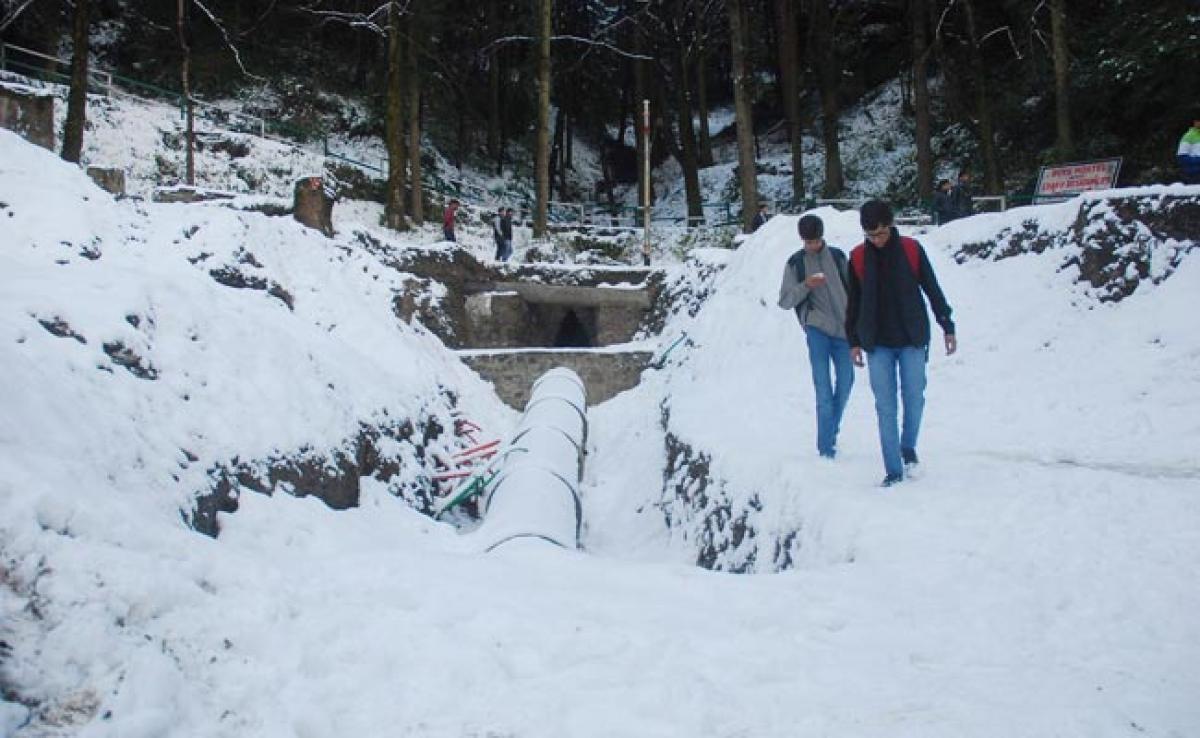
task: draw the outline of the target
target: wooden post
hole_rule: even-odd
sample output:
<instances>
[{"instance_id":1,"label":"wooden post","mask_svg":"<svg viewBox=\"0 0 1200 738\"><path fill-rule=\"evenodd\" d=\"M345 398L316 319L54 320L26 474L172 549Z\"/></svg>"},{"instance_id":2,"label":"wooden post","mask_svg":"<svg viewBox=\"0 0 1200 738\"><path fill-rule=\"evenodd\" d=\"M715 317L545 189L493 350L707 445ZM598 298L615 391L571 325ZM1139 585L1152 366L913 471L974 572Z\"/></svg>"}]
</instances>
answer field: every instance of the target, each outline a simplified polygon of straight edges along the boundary
<instances>
[{"instance_id":1,"label":"wooden post","mask_svg":"<svg viewBox=\"0 0 1200 738\"><path fill-rule=\"evenodd\" d=\"M642 129L643 137L643 221L644 227L643 262L644 266L650 266L651 191L650 140L651 131L650 116L650 103L649 99L643 99Z\"/></svg>"}]
</instances>

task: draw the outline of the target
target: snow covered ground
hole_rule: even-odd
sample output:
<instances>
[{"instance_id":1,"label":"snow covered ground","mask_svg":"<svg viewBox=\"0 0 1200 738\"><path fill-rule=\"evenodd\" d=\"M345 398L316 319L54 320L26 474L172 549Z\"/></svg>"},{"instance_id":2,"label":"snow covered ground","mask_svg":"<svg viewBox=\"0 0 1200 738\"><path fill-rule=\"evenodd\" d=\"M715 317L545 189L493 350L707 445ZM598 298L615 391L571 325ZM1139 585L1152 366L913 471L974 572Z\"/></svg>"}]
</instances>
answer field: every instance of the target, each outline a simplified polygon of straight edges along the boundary
<instances>
[{"instance_id":1,"label":"snow covered ground","mask_svg":"<svg viewBox=\"0 0 1200 738\"><path fill-rule=\"evenodd\" d=\"M816 459L807 360L795 316L774 307L782 263L797 246L793 218L775 218L727 259L713 296L696 316L671 319L662 341L686 330L693 341L638 387L592 410L583 553L531 544L483 556L468 537L417 514L380 484L366 480L360 508L336 512L311 498L245 494L215 541L186 529L178 510L211 461L299 446L333 444L385 410L399 417L448 413L439 386L460 392L459 404L499 433L514 416L432 336L396 321L389 307L399 276L354 246L352 226L331 242L286 220L213 207L113 202L73 168L0 130L0 222L5 223L0 316L0 690L0 736L521 736L1191 736L1200 733L1200 592L1194 573L1200 561L1200 336L1194 331L1200 264L1191 257L1167 280L1111 305L1090 298L1052 253L958 266L947 255L956 245L994 235L1004 216L976 217L921 235L957 316L960 352L932 356L920 479L883 492L868 383L860 373L835 463ZM674 435L712 454L711 472L734 499L757 494L762 532L797 530L789 572L738 577L694 568L690 544L663 526L664 402ZM208 271L222 265L273 281L294 299L292 308L266 290L220 287ZM830 242L847 246L861 238L855 215L822 209ZM102 349L115 341L132 350L158 378L139 378ZM51 334L56 318L86 341ZM1061 208L1023 210L1059 223Z\"/></svg>"}]
</instances>

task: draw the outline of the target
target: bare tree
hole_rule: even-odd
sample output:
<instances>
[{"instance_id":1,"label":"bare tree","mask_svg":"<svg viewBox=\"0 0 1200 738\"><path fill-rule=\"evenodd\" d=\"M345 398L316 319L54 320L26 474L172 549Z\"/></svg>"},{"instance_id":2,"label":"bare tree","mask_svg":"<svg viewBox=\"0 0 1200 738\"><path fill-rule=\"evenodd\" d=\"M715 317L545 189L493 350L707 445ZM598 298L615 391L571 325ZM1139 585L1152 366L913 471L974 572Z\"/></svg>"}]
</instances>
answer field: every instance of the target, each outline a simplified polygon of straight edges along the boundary
<instances>
[{"instance_id":1,"label":"bare tree","mask_svg":"<svg viewBox=\"0 0 1200 738\"><path fill-rule=\"evenodd\" d=\"M501 100L502 84L500 51L497 47L488 59L489 88L488 103L488 154L496 161L496 174L502 174L501 139ZM495 39L499 34L498 0L487 0L486 11L487 32Z\"/></svg>"},{"instance_id":2,"label":"bare tree","mask_svg":"<svg viewBox=\"0 0 1200 738\"><path fill-rule=\"evenodd\" d=\"M0 33L3 33L8 27L14 23L21 14L37 0L5 0L0 7Z\"/></svg>"},{"instance_id":3,"label":"bare tree","mask_svg":"<svg viewBox=\"0 0 1200 738\"><path fill-rule=\"evenodd\" d=\"M194 139L194 110L191 89L190 71L191 59L191 48L188 40L187 23L187 10L189 6L188 0L177 0L177 30L182 52L181 71L181 81L186 120L185 139L186 156L185 173L185 183L190 186L195 184Z\"/></svg>"},{"instance_id":4,"label":"bare tree","mask_svg":"<svg viewBox=\"0 0 1200 738\"><path fill-rule=\"evenodd\" d=\"M975 9L973 0L962 0L965 13L968 35L970 64L974 80L979 137L984 160L985 174L985 189L990 194L998 194L1001 190L1001 174L995 146L993 117L991 107L991 98L976 20Z\"/></svg>"},{"instance_id":5,"label":"bare tree","mask_svg":"<svg viewBox=\"0 0 1200 738\"><path fill-rule=\"evenodd\" d=\"M823 190L824 197L834 197L844 189L844 182L838 134L840 113L839 88L841 68L837 59L834 41L834 24L831 15L830 0L812 0L811 5L809 50L811 62L817 74L822 111L822 125L825 154L825 180Z\"/></svg>"},{"instance_id":6,"label":"bare tree","mask_svg":"<svg viewBox=\"0 0 1200 738\"><path fill-rule=\"evenodd\" d=\"M689 96L689 68L691 64L685 39L689 32L682 26L690 21L694 23L696 19L684 11L684 0L675 0L672 34L675 42L675 52L672 66L675 78L674 91L677 119L681 168L683 172L689 226L702 224L704 220L702 197L699 184L697 147L693 122L693 111Z\"/></svg>"},{"instance_id":7,"label":"bare tree","mask_svg":"<svg viewBox=\"0 0 1200 738\"><path fill-rule=\"evenodd\" d=\"M780 73L780 91L787 125L793 174L792 178L793 202L798 208L804 203L805 193L802 153L802 123L800 115L799 90L798 26L793 0L775 0L778 29L778 49Z\"/></svg>"},{"instance_id":8,"label":"bare tree","mask_svg":"<svg viewBox=\"0 0 1200 738\"><path fill-rule=\"evenodd\" d=\"M385 125L385 141L388 157L388 175L385 208L385 220L388 227L397 230L409 229L405 209L405 197L407 148L404 131L403 100L404 96L403 73L404 62L402 16L399 0L389 0L388 13L388 68Z\"/></svg>"},{"instance_id":9,"label":"bare tree","mask_svg":"<svg viewBox=\"0 0 1200 738\"><path fill-rule=\"evenodd\" d=\"M933 197L933 161L931 139L930 97L928 83L928 62L932 48L928 42L927 27L928 13L927 0L910 0L909 8L912 43L912 67L915 119L915 132L917 156L917 188L919 200L929 202Z\"/></svg>"},{"instance_id":10,"label":"bare tree","mask_svg":"<svg viewBox=\"0 0 1200 738\"><path fill-rule=\"evenodd\" d=\"M533 222L533 238L544 238L547 233L549 198L549 173L550 143L549 116L551 75L550 52L552 28L553 0L539 0L537 23L537 120L535 161L536 191L536 201Z\"/></svg>"},{"instance_id":11,"label":"bare tree","mask_svg":"<svg viewBox=\"0 0 1200 738\"><path fill-rule=\"evenodd\" d=\"M1067 47L1066 13L1065 0L1050 0L1050 6L1055 85L1057 149L1060 157L1070 159L1074 153L1074 147L1071 123L1069 97L1069 55Z\"/></svg>"},{"instance_id":12,"label":"bare tree","mask_svg":"<svg viewBox=\"0 0 1200 738\"><path fill-rule=\"evenodd\" d=\"M742 204L743 227L745 232L750 232L758 203L758 198L753 123L750 101L750 84L746 62L743 9L741 0L727 0L731 49L736 123L738 144L739 179Z\"/></svg>"},{"instance_id":13,"label":"bare tree","mask_svg":"<svg viewBox=\"0 0 1200 738\"><path fill-rule=\"evenodd\" d=\"M88 83L89 28L90 0L75 0L75 7L73 19L71 80L61 156L65 161L78 162L81 158L86 117L86 99Z\"/></svg>"},{"instance_id":14,"label":"bare tree","mask_svg":"<svg viewBox=\"0 0 1200 738\"><path fill-rule=\"evenodd\" d=\"M711 166L714 162L713 152L709 122L709 110L707 90L707 44L702 44L698 51L696 67L697 112L699 121L698 140L698 162L701 167Z\"/></svg>"},{"instance_id":15,"label":"bare tree","mask_svg":"<svg viewBox=\"0 0 1200 738\"><path fill-rule=\"evenodd\" d=\"M421 82L416 39L419 20L414 7L410 12L408 25L409 37L406 47L406 65L405 76L408 86L408 144L409 186L411 194L411 214L414 224L421 225L424 221L424 211L421 154Z\"/></svg>"}]
</instances>

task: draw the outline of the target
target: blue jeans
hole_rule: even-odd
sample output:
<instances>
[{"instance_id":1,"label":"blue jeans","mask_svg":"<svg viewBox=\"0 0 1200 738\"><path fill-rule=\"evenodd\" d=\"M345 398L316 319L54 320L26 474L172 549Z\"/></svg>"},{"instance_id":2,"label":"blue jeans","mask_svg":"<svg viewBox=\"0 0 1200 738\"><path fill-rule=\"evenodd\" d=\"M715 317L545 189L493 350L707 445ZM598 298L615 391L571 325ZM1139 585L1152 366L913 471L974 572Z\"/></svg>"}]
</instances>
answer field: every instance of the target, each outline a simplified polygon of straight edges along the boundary
<instances>
[{"instance_id":1,"label":"blue jeans","mask_svg":"<svg viewBox=\"0 0 1200 738\"><path fill-rule=\"evenodd\" d=\"M902 476L904 470L901 449L916 449L924 405L924 392L926 385L927 346L895 348L879 346L866 354L870 381L875 400L880 442L885 469L888 476ZM899 392L903 407L903 427L898 430L897 375L899 379Z\"/></svg>"},{"instance_id":2,"label":"blue jeans","mask_svg":"<svg viewBox=\"0 0 1200 738\"><path fill-rule=\"evenodd\" d=\"M805 326L816 404L817 426L817 450L823 456L832 457L835 453L840 424L854 381L854 373L847 340L831 336L816 328ZM836 374L836 390L831 380L830 371L831 362Z\"/></svg>"}]
</instances>

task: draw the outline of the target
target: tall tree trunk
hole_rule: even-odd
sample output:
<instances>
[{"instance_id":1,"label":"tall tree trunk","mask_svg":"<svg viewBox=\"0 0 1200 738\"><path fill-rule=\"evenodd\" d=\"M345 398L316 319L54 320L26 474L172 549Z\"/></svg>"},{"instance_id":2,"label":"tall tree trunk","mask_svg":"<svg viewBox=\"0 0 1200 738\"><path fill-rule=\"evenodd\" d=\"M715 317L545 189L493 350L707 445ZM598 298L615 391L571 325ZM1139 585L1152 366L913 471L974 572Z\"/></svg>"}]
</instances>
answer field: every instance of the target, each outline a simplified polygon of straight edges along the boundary
<instances>
[{"instance_id":1,"label":"tall tree trunk","mask_svg":"<svg viewBox=\"0 0 1200 738\"><path fill-rule=\"evenodd\" d=\"M703 223L704 219L703 207L698 174L698 162L693 124L693 113L689 98L690 81L688 73L689 69L686 49L680 40L676 53L674 93L679 136L680 162L684 178L689 227ZM676 18L683 18L682 0L676 0ZM683 29L677 29L676 38L683 39Z\"/></svg>"},{"instance_id":2,"label":"tall tree trunk","mask_svg":"<svg viewBox=\"0 0 1200 738\"><path fill-rule=\"evenodd\" d=\"M994 142L994 130L990 99L990 95L975 16L973 0L962 0L966 16L970 50L970 62L974 78L979 132L985 169L985 187L988 194L998 194L1001 190L1001 175Z\"/></svg>"},{"instance_id":3,"label":"tall tree trunk","mask_svg":"<svg viewBox=\"0 0 1200 738\"><path fill-rule=\"evenodd\" d=\"M825 180L822 193L826 197L835 197L845 189L838 134L840 113L839 92L840 65L836 57L833 26L830 11L830 0L813 0L810 27L810 41L811 61L817 73L822 112L822 124L825 153Z\"/></svg>"},{"instance_id":4,"label":"tall tree trunk","mask_svg":"<svg viewBox=\"0 0 1200 738\"><path fill-rule=\"evenodd\" d=\"M500 137L501 73L499 47L494 47L490 50L489 69L488 134L488 155L495 160L499 161ZM487 0L486 11L487 32L493 40L499 37L499 23L498 0Z\"/></svg>"},{"instance_id":5,"label":"tall tree trunk","mask_svg":"<svg viewBox=\"0 0 1200 738\"><path fill-rule=\"evenodd\" d=\"M787 123L792 166L792 201L795 207L802 208L805 200L805 194L802 155L802 125L799 102L798 28L793 0L775 0L779 42L778 46L782 102Z\"/></svg>"},{"instance_id":6,"label":"tall tree trunk","mask_svg":"<svg viewBox=\"0 0 1200 738\"><path fill-rule=\"evenodd\" d=\"M375 48L374 41L375 34L355 33L354 38L355 60L352 78L356 87L361 89L367 86L367 74L369 66L374 59L371 53ZM358 14L364 14L364 0L357 0L355 6Z\"/></svg>"},{"instance_id":7,"label":"tall tree trunk","mask_svg":"<svg viewBox=\"0 0 1200 738\"><path fill-rule=\"evenodd\" d=\"M549 166L549 181L550 185L549 198L552 202L555 198L555 185L561 183L561 163L563 154L564 108L560 106L556 109L554 129L551 139L552 143ZM561 186L558 191L561 193Z\"/></svg>"},{"instance_id":8,"label":"tall tree trunk","mask_svg":"<svg viewBox=\"0 0 1200 738\"><path fill-rule=\"evenodd\" d=\"M411 196L410 211L413 222L417 225L424 224L424 212L421 155L421 80L415 39L420 37L416 12L416 3L410 5L408 26L409 34L405 57L406 61L405 78L408 88L407 114L408 120L408 145L409 189Z\"/></svg>"},{"instance_id":9,"label":"tall tree trunk","mask_svg":"<svg viewBox=\"0 0 1200 738\"><path fill-rule=\"evenodd\" d=\"M744 22L742 11L742 0L727 0L731 46L732 68L738 148L739 176L742 205L743 228L748 234L752 229L753 219L757 210L758 200L753 123L749 88L750 82L746 65Z\"/></svg>"},{"instance_id":10,"label":"tall tree trunk","mask_svg":"<svg viewBox=\"0 0 1200 738\"><path fill-rule=\"evenodd\" d=\"M1074 148L1070 117L1069 94L1069 55L1067 47L1067 36L1065 0L1051 0L1050 4L1055 83L1057 148L1060 157L1068 161L1074 156Z\"/></svg>"},{"instance_id":11,"label":"tall tree trunk","mask_svg":"<svg viewBox=\"0 0 1200 738\"><path fill-rule=\"evenodd\" d=\"M574 130L575 119L573 115L568 114L566 120L565 149L565 156L564 181L565 175L567 169L573 168L573 152Z\"/></svg>"},{"instance_id":12,"label":"tall tree trunk","mask_svg":"<svg viewBox=\"0 0 1200 738\"><path fill-rule=\"evenodd\" d=\"M649 197L652 201L653 195L647 196L644 172L650 133L644 120L644 102L649 96L647 68L647 62L641 59L633 60L635 98L633 102L633 117L636 141L635 145L637 156L638 207L642 207ZM636 54L640 55L644 53L645 44L643 32L639 26L634 28L634 49Z\"/></svg>"},{"instance_id":13,"label":"tall tree trunk","mask_svg":"<svg viewBox=\"0 0 1200 738\"><path fill-rule=\"evenodd\" d=\"M89 24L90 0L75 0L75 8L73 22L73 52L71 68L71 79L61 158L70 162L78 162L81 157L86 116L86 98L88 82Z\"/></svg>"},{"instance_id":14,"label":"tall tree trunk","mask_svg":"<svg viewBox=\"0 0 1200 738\"><path fill-rule=\"evenodd\" d=\"M401 20L402 11L398 0L389 0L388 62L385 125L385 141L388 158L388 176L385 209L385 220L388 227L397 230L407 230L409 226L406 219L405 206L405 195L407 148L404 132L403 99L404 95L403 74L404 57L402 38L403 32Z\"/></svg>"},{"instance_id":15,"label":"tall tree trunk","mask_svg":"<svg viewBox=\"0 0 1200 738\"><path fill-rule=\"evenodd\" d=\"M552 33L553 0L538 0L537 53L537 125L535 151L536 202L533 223L533 237L539 239L547 235L548 206L550 195L550 175L549 166L550 144L550 123L549 119L551 74L550 40Z\"/></svg>"},{"instance_id":16,"label":"tall tree trunk","mask_svg":"<svg viewBox=\"0 0 1200 738\"><path fill-rule=\"evenodd\" d=\"M698 159L700 167L712 166L714 161L709 122L709 110L707 92L707 51L701 46L697 60L696 84L699 125L699 142Z\"/></svg>"},{"instance_id":17,"label":"tall tree trunk","mask_svg":"<svg viewBox=\"0 0 1200 738\"><path fill-rule=\"evenodd\" d=\"M191 51L187 38L186 22L187 18L187 0L177 0L177 30L182 52L181 73L181 81L186 122L185 139L185 183L190 186L195 184L194 139L194 111L190 83L190 73Z\"/></svg>"},{"instance_id":18,"label":"tall tree trunk","mask_svg":"<svg viewBox=\"0 0 1200 738\"><path fill-rule=\"evenodd\" d=\"M927 15L927 0L910 0L910 10L913 64L912 68L917 162L917 189L919 199L923 202L931 202L933 197L933 162L931 140L930 98L928 84L928 62L931 49L929 45L926 29Z\"/></svg>"}]
</instances>

